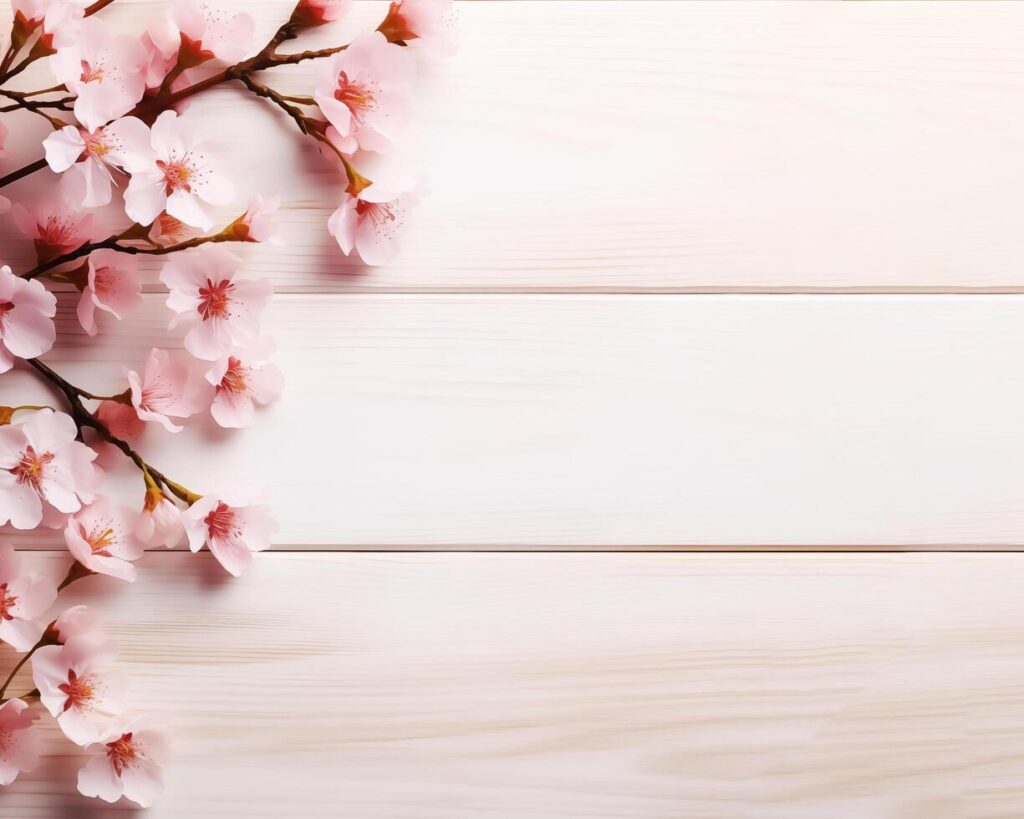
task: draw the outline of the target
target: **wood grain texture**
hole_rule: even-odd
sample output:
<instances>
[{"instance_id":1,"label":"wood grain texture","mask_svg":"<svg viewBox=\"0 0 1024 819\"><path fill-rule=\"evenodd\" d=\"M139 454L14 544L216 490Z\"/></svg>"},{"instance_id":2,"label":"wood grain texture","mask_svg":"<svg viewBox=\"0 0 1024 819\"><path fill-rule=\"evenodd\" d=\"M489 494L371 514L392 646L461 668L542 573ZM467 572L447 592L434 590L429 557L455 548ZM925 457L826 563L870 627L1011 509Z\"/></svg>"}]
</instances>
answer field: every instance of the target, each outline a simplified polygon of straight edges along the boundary
<instances>
[{"instance_id":1,"label":"wood grain texture","mask_svg":"<svg viewBox=\"0 0 1024 819\"><path fill-rule=\"evenodd\" d=\"M277 297L265 321L289 383L284 399L240 435L201 424L176 437L154 428L141 446L155 465L201 492L252 484L269 485L282 526L280 546L363 548L483 548L755 546L1010 547L1022 543L1024 486L1024 364L1011 351L1024 345L1023 296L368 296L289 296ZM61 308L59 345L47 359L95 392L120 392L126 365L138 366L169 315L155 295L134 315L90 343L76 327L70 305ZM31 373L5 377L3 394L18 402L43 397Z\"/></svg>"},{"instance_id":2,"label":"wood grain texture","mask_svg":"<svg viewBox=\"0 0 1024 819\"><path fill-rule=\"evenodd\" d=\"M252 267L284 288L309 291L628 291L810 289L917 290L1024 287L1019 264L1024 245L1017 218L1024 208L1024 107L1024 6L1014 3L901 4L746 2L459 2L463 46L457 58L424 72L405 160L430 186L406 235L406 250L392 266L366 271L342 259L323 226L339 194L340 177L300 140L286 119L235 89L216 92L194 102L209 133L260 134L236 153L237 164L254 188L280 191L289 205L282 218L288 247L252 253ZM117 25L134 32L159 13L160 0L135 0L104 11ZM383 3L360 3L352 24L312 36L311 45L326 44L381 16ZM286 15L289 0L247 2L265 35ZM277 81L285 91L309 90L314 68L306 66ZM3 254L20 260L23 246L8 233L0 237Z\"/></svg>"},{"instance_id":3,"label":"wood grain texture","mask_svg":"<svg viewBox=\"0 0 1024 819\"><path fill-rule=\"evenodd\" d=\"M77 587L87 600L99 593L133 683L132 706L169 713L176 747L167 796L146 817L205 819L225 816L378 819L448 819L452 817L690 819L994 819L1015 816L1024 796L1019 770L1024 760L1024 667L1019 648L1024 619L1021 556L369 555L263 555L243 580L226 582L207 556L149 554L134 587L91 579ZM72 781L80 759L55 739L43 768L4 791L0 815L22 819L102 819L123 814L75 796Z\"/></svg>"}]
</instances>

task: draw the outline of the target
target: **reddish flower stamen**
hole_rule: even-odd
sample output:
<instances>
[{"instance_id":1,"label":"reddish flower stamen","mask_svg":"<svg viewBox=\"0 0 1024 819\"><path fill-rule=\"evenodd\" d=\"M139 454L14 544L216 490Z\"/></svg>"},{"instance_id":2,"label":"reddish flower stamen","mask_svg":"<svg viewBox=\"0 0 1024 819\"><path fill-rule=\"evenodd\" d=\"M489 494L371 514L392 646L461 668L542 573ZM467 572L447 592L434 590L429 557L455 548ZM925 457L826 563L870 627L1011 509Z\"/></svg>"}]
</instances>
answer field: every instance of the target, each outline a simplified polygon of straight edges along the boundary
<instances>
[{"instance_id":1,"label":"reddish flower stamen","mask_svg":"<svg viewBox=\"0 0 1024 819\"><path fill-rule=\"evenodd\" d=\"M14 304L10 302L0 302L0 331L2 331L4 326L6 316L10 311L14 309Z\"/></svg>"},{"instance_id":2,"label":"reddish flower stamen","mask_svg":"<svg viewBox=\"0 0 1024 819\"><path fill-rule=\"evenodd\" d=\"M166 162L157 159L157 165L163 174L165 187L165 195L170 196L179 189L191 193L191 181L193 174L193 170L187 162L181 160Z\"/></svg>"},{"instance_id":3,"label":"reddish flower stamen","mask_svg":"<svg viewBox=\"0 0 1024 819\"><path fill-rule=\"evenodd\" d=\"M356 211L358 215L367 218L375 228L381 227L389 222L394 222L397 218L396 214L389 203L375 203L358 200L356 204Z\"/></svg>"},{"instance_id":4,"label":"reddish flower stamen","mask_svg":"<svg viewBox=\"0 0 1024 819\"><path fill-rule=\"evenodd\" d=\"M373 109L376 104L375 96L371 87L364 83L350 80L346 72L341 70L338 79L337 87L334 93L335 99L343 103L349 110L352 116L357 122L361 122L367 112Z\"/></svg>"},{"instance_id":5,"label":"reddish flower stamen","mask_svg":"<svg viewBox=\"0 0 1024 819\"><path fill-rule=\"evenodd\" d=\"M104 68L100 65L93 68L87 60L82 60L80 64L81 68L80 82L87 83L94 81L102 80L104 76Z\"/></svg>"},{"instance_id":6,"label":"reddish flower stamen","mask_svg":"<svg viewBox=\"0 0 1024 819\"><path fill-rule=\"evenodd\" d=\"M90 675L79 677L74 670L68 669L68 681L58 686L59 690L67 696L62 711L65 712L73 707L82 709L95 697L96 691Z\"/></svg>"},{"instance_id":7,"label":"reddish flower stamen","mask_svg":"<svg viewBox=\"0 0 1024 819\"><path fill-rule=\"evenodd\" d=\"M84 526L79 523L78 526L80 535L89 545L94 555L109 557L113 557L108 548L116 543L115 531L109 527L103 528L102 524L96 526L91 530L86 530Z\"/></svg>"},{"instance_id":8,"label":"reddish flower stamen","mask_svg":"<svg viewBox=\"0 0 1024 819\"><path fill-rule=\"evenodd\" d=\"M233 356L229 357L227 369L218 388L219 390L236 394L243 394L248 388L247 379L249 375L249 368L244 365L241 361Z\"/></svg>"},{"instance_id":9,"label":"reddish flower stamen","mask_svg":"<svg viewBox=\"0 0 1024 819\"><path fill-rule=\"evenodd\" d=\"M27 485L37 493L41 493L42 483L46 475L46 467L54 460L55 455L49 452L37 454L32 446L27 446L19 462L13 469L9 470L15 477L19 484Z\"/></svg>"},{"instance_id":10,"label":"reddish flower stamen","mask_svg":"<svg viewBox=\"0 0 1024 819\"><path fill-rule=\"evenodd\" d=\"M220 502L217 507L207 514L204 520L210 538L226 538L233 534L238 534L236 523L236 514L226 503Z\"/></svg>"},{"instance_id":11,"label":"reddish flower stamen","mask_svg":"<svg viewBox=\"0 0 1024 819\"><path fill-rule=\"evenodd\" d=\"M204 321L214 318L227 318L229 314L229 304L234 286L232 282L225 279L214 283L211 279L207 278L205 286L200 288L199 292L200 300L198 311Z\"/></svg>"},{"instance_id":12,"label":"reddish flower stamen","mask_svg":"<svg viewBox=\"0 0 1024 819\"><path fill-rule=\"evenodd\" d=\"M124 769L131 767L137 762L138 752L134 742L132 732L122 734L117 740L107 743L107 755L110 760L116 774L120 776Z\"/></svg>"},{"instance_id":13,"label":"reddish flower stamen","mask_svg":"<svg viewBox=\"0 0 1024 819\"><path fill-rule=\"evenodd\" d=\"M8 585L7 582L0 584L0 619L11 621L15 618L10 613L10 609L16 605L18 599L17 596L8 594Z\"/></svg>"}]
</instances>

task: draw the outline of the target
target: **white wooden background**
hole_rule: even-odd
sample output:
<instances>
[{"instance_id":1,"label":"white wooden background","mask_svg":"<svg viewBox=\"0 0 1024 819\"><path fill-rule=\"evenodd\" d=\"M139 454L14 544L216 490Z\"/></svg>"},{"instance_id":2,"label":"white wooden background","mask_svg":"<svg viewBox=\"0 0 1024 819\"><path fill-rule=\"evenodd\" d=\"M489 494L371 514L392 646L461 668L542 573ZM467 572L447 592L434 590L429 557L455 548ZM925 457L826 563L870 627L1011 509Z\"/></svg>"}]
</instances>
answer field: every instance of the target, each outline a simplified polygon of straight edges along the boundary
<instances>
[{"instance_id":1,"label":"white wooden background","mask_svg":"<svg viewBox=\"0 0 1024 819\"><path fill-rule=\"evenodd\" d=\"M368 272L341 259L322 227L339 181L275 112L231 89L195 101L208 129L257 135L236 158L256 187L282 193L288 247L250 249L246 268L273 279L279 294L267 316L290 387L284 400L241 436L199 427L176 439L154 430L142 445L155 464L201 491L250 481L270 483L282 526L278 546L239 581L227 581L206 556L149 553L134 587L92 578L76 587L76 598L101 601L134 681L134 705L167 713L177 752L156 817L536 818L783 819L1012 819L1024 803L1024 554L1024 380L1024 4L983 2L898 4L504 0L457 3L463 44L457 58L424 72L409 162L430 186L395 264ZM167 318L153 276L141 310L94 342L76 331L71 301L62 305L54 364L102 392L139 362ZM55 741L44 767L0 794L0 816L30 819L121 815L73 794L78 759ZM128 31L157 14L157 0L120 0L103 14ZM54 574L67 565L51 538L17 537ZM245 2L268 35L287 12L288 0ZM42 395L27 372L0 381L1 400ZM306 65L276 83L289 92L310 87ZM359 3L351 29L383 13L382 3ZM25 242L2 233L3 257L24 260ZM40 126L24 119L23 148Z\"/></svg>"}]
</instances>

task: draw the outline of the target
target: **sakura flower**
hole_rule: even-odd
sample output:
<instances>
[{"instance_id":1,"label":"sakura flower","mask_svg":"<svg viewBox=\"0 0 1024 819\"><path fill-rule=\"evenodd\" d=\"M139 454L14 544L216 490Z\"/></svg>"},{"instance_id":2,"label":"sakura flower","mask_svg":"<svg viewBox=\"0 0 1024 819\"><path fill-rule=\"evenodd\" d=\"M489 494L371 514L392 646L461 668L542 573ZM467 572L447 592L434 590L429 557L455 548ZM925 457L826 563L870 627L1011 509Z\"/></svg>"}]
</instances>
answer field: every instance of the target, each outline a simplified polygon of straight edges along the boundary
<instances>
[{"instance_id":1,"label":"sakura flower","mask_svg":"<svg viewBox=\"0 0 1024 819\"><path fill-rule=\"evenodd\" d=\"M83 645L89 644L95 646L97 651L111 654L116 651L116 645L102 629L93 608L83 605L78 605L64 610L56 619L50 628L58 644L65 644L74 640Z\"/></svg>"},{"instance_id":2,"label":"sakura flower","mask_svg":"<svg viewBox=\"0 0 1024 819\"><path fill-rule=\"evenodd\" d=\"M185 348L197 358L212 361L227 355L233 346L243 347L251 345L258 337L260 316L271 294L271 284L262 280L235 280L239 260L232 253L216 246L206 246L194 252L180 255L165 264L160 276L161 280L170 290L167 306L176 313L170 324L172 328L182 324L189 328L184 340Z\"/></svg>"},{"instance_id":3,"label":"sakura flower","mask_svg":"<svg viewBox=\"0 0 1024 819\"><path fill-rule=\"evenodd\" d=\"M149 547L177 548L185 538L185 532L181 510L170 501L162 491L153 485L147 489L142 512L138 519L135 530L136 537Z\"/></svg>"},{"instance_id":4,"label":"sakura flower","mask_svg":"<svg viewBox=\"0 0 1024 819\"><path fill-rule=\"evenodd\" d=\"M170 432L179 432L184 428L173 422L171 418L185 419L195 414L209 405L211 390L193 373L189 364L174 358L166 351L153 348L150 353L141 376L133 370L128 373L132 405L140 420L159 423Z\"/></svg>"},{"instance_id":5,"label":"sakura flower","mask_svg":"<svg viewBox=\"0 0 1024 819\"><path fill-rule=\"evenodd\" d=\"M10 544L0 544L0 638L20 652L28 651L39 639L43 633L45 626L40 620L57 596L56 586L51 579L34 573L21 571L19 557ZM0 740L0 755L4 745Z\"/></svg>"},{"instance_id":6,"label":"sakura flower","mask_svg":"<svg viewBox=\"0 0 1024 819\"><path fill-rule=\"evenodd\" d=\"M96 457L96 452L76 440L77 426L68 415L45 409L33 413L25 423L0 427L0 525L9 521L16 529L32 529L39 525L63 525L67 514L77 512L83 505L93 502L99 475L92 462Z\"/></svg>"},{"instance_id":7,"label":"sakura flower","mask_svg":"<svg viewBox=\"0 0 1024 819\"><path fill-rule=\"evenodd\" d=\"M244 58L253 47L254 24L251 17L244 13L229 15L225 12L202 5L197 5L189 0L173 0L169 12L169 18L181 33L181 48L177 64L187 67L193 67L213 58L232 64Z\"/></svg>"},{"instance_id":8,"label":"sakura flower","mask_svg":"<svg viewBox=\"0 0 1024 819\"><path fill-rule=\"evenodd\" d=\"M135 580L137 569L130 563L143 555L144 545L134 536L135 514L126 507L112 505L106 496L99 496L95 501L72 516L64 532L66 544L73 557L83 566L93 572L107 575L130 582Z\"/></svg>"},{"instance_id":9,"label":"sakura flower","mask_svg":"<svg viewBox=\"0 0 1024 819\"><path fill-rule=\"evenodd\" d=\"M145 424L139 417L134 407L119 400L103 400L96 411L96 416L114 436L130 444L134 444L138 441L145 429Z\"/></svg>"},{"instance_id":10,"label":"sakura flower","mask_svg":"<svg viewBox=\"0 0 1024 819\"><path fill-rule=\"evenodd\" d=\"M378 30L385 35L390 42L407 44L423 48L429 53L438 56L449 56L455 51L457 46L452 17L452 0L392 0L388 13Z\"/></svg>"},{"instance_id":11,"label":"sakura flower","mask_svg":"<svg viewBox=\"0 0 1024 819\"><path fill-rule=\"evenodd\" d=\"M53 318L56 312L56 299L38 280L26 280L13 274L10 267L4 265L0 270L0 374L9 371L13 366L15 358L34 358L46 352L52 347L56 334Z\"/></svg>"},{"instance_id":12,"label":"sakura flower","mask_svg":"<svg viewBox=\"0 0 1024 819\"><path fill-rule=\"evenodd\" d=\"M54 44L59 45L63 42L71 40L77 33L77 23L83 17L85 6L89 5L88 0L10 0L15 16L12 32L12 41L17 45L23 45L31 33L41 26L42 30L40 41L34 48L43 53L52 53Z\"/></svg>"},{"instance_id":13,"label":"sakura flower","mask_svg":"<svg viewBox=\"0 0 1024 819\"><path fill-rule=\"evenodd\" d=\"M267 341L261 340L248 349L236 349L228 356L216 362L207 373L206 378L216 389L211 408L211 415L220 426L228 428L238 428L246 426L252 421L255 404L265 405L278 399L283 389L283 376L276 366L268 362L271 346Z\"/></svg>"},{"instance_id":14,"label":"sakura flower","mask_svg":"<svg viewBox=\"0 0 1024 819\"><path fill-rule=\"evenodd\" d=\"M224 205L230 202L234 194L233 187L226 174L218 146L211 142L198 140L174 111L165 111L158 117L151 130L152 157L144 166L134 169L125 196L126 214L140 225L150 225L163 211L187 224L206 230L213 224L204 205Z\"/></svg>"},{"instance_id":15,"label":"sakura flower","mask_svg":"<svg viewBox=\"0 0 1024 819\"><path fill-rule=\"evenodd\" d=\"M352 7L352 0L300 0L292 14L291 23L301 28L320 26L326 23L335 21L348 14Z\"/></svg>"},{"instance_id":16,"label":"sakura flower","mask_svg":"<svg viewBox=\"0 0 1024 819\"><path fill-rule=\"evenodd\" d=\"M206 545L221 565L233 576L239 576L249 564L253 552L265 550L270 547L270 538L277 528L271 516L269 506L262 504L244 505L232 504L215 496L209 495L203 497L182 514L191 551L196 552Z\"/></svg>"},{"instance_id":17,"label":"sakura flower","mask_svg":"<svg viewBox=\"0 0 1024 819\"><path fill-rule=\"evenodd\" d=\"M142 99L145 90L144 75L142 69L146 54L138 39L128 35L113 36L98 18L89 18L82 21L76 36L67 44L58 48L50 61L51 68L57 79L76 95L74 110L77 119L90 130L96 130L100 126L127 113Z\"/></svg>"},{"instance_id":18,"label":"sakura flower","mask_svg":"<svg viewBox=\"0 0 1024 819\"><path fill-rule=\"evenodd\" d=\"M62 180L63 190L69 200L85 207L99 207L110 203L114 173L123 170L130 172L144 168L154 160L149 129L142 121L132 117L125 117L105 125L79 117L87 127L67 126L49 135L43 142L47 163L53 172L65 174Z\"/></svg>"},{"instance_id":19,"label":"sakura flower","mask_svg":"<svg viewBox=\"0 0 1024 819\"><path fill-rule=\"evenodd\" d=\"M127 723L117 725L97 742L87 746L85 751L93 757L78 773L78 791L86 796L99 798L112 804L123 796L143 808L151 806L163 792L162 766L167 754L166 743L163 734L151 727L145 718L137 718Z\"/></svg>"},{"instance_id":20,"label":"sakura flower","mask_svg":"<svg viewBox=\"0 0 1024 819\"><path fill-rule=\"evenodd\" d=\"M92 214L82 215L66 206L55 202L46 202L31 211L20 204L15 204L12 209L15 221L24 235L33 240L38 261L46 262L77 249L88 241L93 219Z\"/></svg>"},{"instance_id":21,"label":"sakura flower","mask_svg":"<svg viewBox=\"0 0 1024 819\"><path fill-rule=\"evenodd\" d=\"M28 704L21 699L13 698L0 705L0 785L8 785L14 782L21 772L31 772L37 765L40 757L38 737L31 728L36 716L32 713Z\"/></svg>"},{"instance_id":22,"label":"sakura flower","mask_svg":"<svg viewBox=\"0 0 1024 819\"><path fill-rule=\"evenodd\" d=\"M380 152L391 147L399 135L408 106L413 65L409 56L402 47L390 44L380 32L370 32L357 37L347 49L335 55L319 67L314 98L328 120L342 138L348 140L343 152L351 154L358 148Z\"/></svg>"},{"instance_id":23,"label":"sakura flower","mask_svg":"<svg viewBox=\"0 0 1024 819\"><path fill-rule=\"evenodd\" d=\"M342 202L329 218L328 228L345 255L350 255L354 249L367 265L380 265L386 263L397 251L396 239L413 199L411 192L411 181L400 180L393 182L384 179L375 181L355 196L346 193Z\"/></svg>"},{"instance_id":24,"label":"sakura flower","mask_svg":"<svg viewBox=\"0 0 1024 819\"><path fill-rule=\"evenodd\" d=\"M87 273L77 310L78 321L90 336L95 336L97 332L95 313L97 309L107 312L120 321L123 314L137 305L141 299L141 284L138 274L138 265L133 257L107 249L99 249L90 255L87 264Z\"/></svg>"},{"instance_id":25,"label":"sakura flower","mask_svg":"<svg viewBox=\"0 0 1024 819\"><path fill-rule=\"evenodd\" d=\"M280 198L276 196L266 197L259 193L253 200L245 214L230 225L228 229L237 240L256 242L264 242L274 245L279 245L281 240L275 229L275 218L280 205Z\"/></svg>"},{"instance_id":26,"label":"sakura flower","mask_svg":"<svg viewBox=\"0 0 1024 819\"><path fill-rule=\"evenodd\" d=\"M172 21L166 17L162 17L147 29L140 40L145 56L143 62L142 76L147 89L158 89L167 75L176 65L181 42L180 33Z\"/></svg>"},{"instance_id":27,"label":"sakura flower","mask_svg":"<svg viewBox=\"0 0 1024 819\"><path fill-rule=\"evenodd\" d=\"M96 641L72 638L63 645L44 646L36 651L32 658L33 681L39 692L42 704L57 721L63 733L75 744L84 745L98 741L106 735L113 719L123 712L127 681L122 671L112 668L113 654L109 646L99 646Z\"/></svg>"},{"instance_id":28,"label":"sakura flower","mask_svg":"<svg viewBox=\"0 0 1024 819\"><path fill-rule=\"evenodd\" d=\"M198 230L163 212L153 222L148 235L148 239L155 244L165 247L186 241L200 234Z\"/></svg>"}]
</instances>

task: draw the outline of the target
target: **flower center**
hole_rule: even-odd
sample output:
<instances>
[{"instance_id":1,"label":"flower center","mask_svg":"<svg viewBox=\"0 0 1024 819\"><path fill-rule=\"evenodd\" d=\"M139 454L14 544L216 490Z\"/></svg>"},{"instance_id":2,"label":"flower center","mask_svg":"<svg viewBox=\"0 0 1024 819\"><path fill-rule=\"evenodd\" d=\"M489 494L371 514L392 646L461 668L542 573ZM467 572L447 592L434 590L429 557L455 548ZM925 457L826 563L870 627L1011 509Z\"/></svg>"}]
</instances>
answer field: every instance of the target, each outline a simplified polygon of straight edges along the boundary
<instances>
[{"instance_id":1,"label":"flower center","mask_svg":"<svg viewBox=\"0 0 1024 819\"><path fill-rule=\"evenodd\" d=\"M92 66L87 60L82 60L80 65L81 69L80 81L83 83L102 80L104 76L104 70L102 65Z\"/></svg>"},{"instance_id":2,"label":"flower center","mask_svg":"<svg viewBox=\"0 0 1024 819\"><path fill-rule=\"evenodd\" d=\"M227 369L218 388L220 391L224 391L236 394L244 393L248 388L247 380L249 373L249 368L244 365L241 361L233 356L230 356Z\"/></svg>"},{"instance_id":3,"label":"flower center","mask_svg":"<svg viewBox=\"0 0 1024 819\"><path fill-rule=\"evenodd\" d=\"M9 595L7 582L0 584L0 619L11 621L15 618L10 613L10 609L16 605L18 599L17 596Z\"/></svg>"},{"instance_id":4,"label":"flower center","mask_svg":"<svg viewBox=\"0 0 1024 819\"><path fill-rule=\"evenodd\" d=\"M94 278L93 291L98 296L102 297L107 296L112 292L114 288L116 272L114 268L108 267L101 267L95 269Z\"/></svg>"},{"instance_id":5,"label":"flower center","mask_svg":"<svg viewBox=\"0 0 1024 819\"><path fill-rule=\"evenodd\" d=\"M179 189L191 193L191 180L193 176L193 168L184 160L173 160L166 162L157 159L157 165L163 175L165 187L165 194L169 196Z\"/></svg>"},{"instance_id":6,"label":"flower center","mask_svg":"<svg viewBox=\"0 0 1024 819\"><path fill-rule=\"evenodd\" d=\"M69 219L58 216L49 216L42 222L38 224L39 232L39 242L50 247L60 247L70 242L74 232L74 226Z\"/></svg>"},{"instance_id":7,"label":"flower center","mask_svg":"<svg viewBox=\"0 0 1024 819\"><path fill-rule=\"evenodd\" d=\"M72 708L85 709L97 695L97 685L91 675L78 676L73 669L69 669L67 682L59 685L58 689L67 696L62 711L63 713Z\"/></svg>"},{"instance_id":8,"label":"flower center","mask_svg":"<svg viewBox=\"0 0 1024 819\"><path fill-rule=\"evenodd\" d=\"M85 143L85 150L88 155L97 159L101 158L109 152L110 148L104 141L102 137L102 131L97 131L93 133L82 131L83 139Z\"/></svg>"},{"instance_id":9,"label":"flower center","mask_svg":"<svg viewBox=\"0 0 1024 819\"><path fill-rule=\"evenodd\" d=\"M0 302L0 332L2 332L4 326L6 314L14 309L14 304L10 302Z\"/></svg>"},{"instance_id":10,"label":"flower center","mask_svg":"<svg viewBox=\"0 0 1024 819\"><path fill-rule=\"evenodd\" d=\"M397 201L385 203L375 203L358 200L356 204L356 212L360 218L368 221L376 233L390 233L397 225L399 215Z\"/></svg>"},{"instance_id":11,"label":"flower center","mask_svg":"<svg viewBox=\"0 0 1024 819\"><path fill-rule=\"evenodd\" d=\"M335 99L343 103L350 111L354 119L361 123L366 114L376 108L376 99L372 85L356 80L350 80L346 72L341 70L338 79L337 87L334 93Z\"/></svg>"},{"instance_id":12,"label":"flower center","mask_svg":"<svg viewBox=\"0 0 1024 819\"><path fill-rule=\"evenodd\" d=\"M227 318L229 314L229 307L231 296L234 286L230 280L224 279L214 283L211 279L207 278L205 285L199 289L200 303L197 309L204 321L214 318Z\"/></svg>"},{"instance_id":13,"label":"flower center","mask_svg":"<svg viewBox=\"0 0 1024 819\"><path fill-rule=\"evenodd\" d=\"M47 466L54 460L55 455L49 451L38 455L33 447L29 444L24 451L20 460L10 472L16 477L18 484L27 485L38 494L41 494L42 484L46 477Z\"/></svg>"},{"instance_id":14,"label":"flower center","mask_svg":"<svg viewBox=\"0 0 1024 819\"><path fill-rule=\"evenodd\" d=\"M133 738L133 734L130 732L122 734L117 740L107 743L107 755L116 774L120 776L123 770L132 766L136 763L138 754Z\"/></svg>"},{"instance_id":15,"label":"flower center","mask_svg":"<svg viewBox=\"0 0 1024 819\"><path fill-rule=\"evenodd\" d=\"M223 502L219 502L218 506L206 515L204 520L210 538L226 538L233 534L238 534L235 512Z\"/></svg>"},{"instance_id":16,"label":"flower center","mask_svg":"<svg viewBox=\"0 0 1024 819\"><path fill-rule=\"evenodd\" d=\"M102 524L97 524L90 530L86 530L84 526L79 523L78 526L80 535L89 545L94 555L108 557L112 557L109 547L113 546L116 542L116 536L113 528Z\"/></svg>"}]
</instances>

